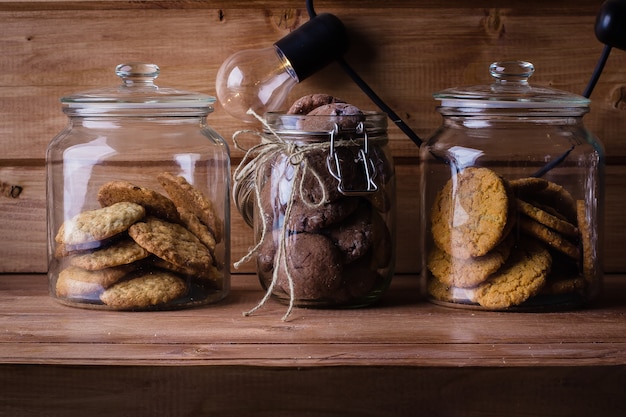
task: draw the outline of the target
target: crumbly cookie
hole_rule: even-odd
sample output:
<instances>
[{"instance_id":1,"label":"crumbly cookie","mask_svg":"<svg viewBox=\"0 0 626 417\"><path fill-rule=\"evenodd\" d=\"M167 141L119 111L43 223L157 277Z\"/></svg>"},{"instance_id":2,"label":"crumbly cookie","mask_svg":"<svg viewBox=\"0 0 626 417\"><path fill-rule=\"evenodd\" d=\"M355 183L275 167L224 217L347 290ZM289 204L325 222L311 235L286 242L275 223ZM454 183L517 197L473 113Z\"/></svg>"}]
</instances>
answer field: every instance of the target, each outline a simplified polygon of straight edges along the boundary
<instances>
[{"instance_id":1,"label":"crumbly cookie","mask_svg":"<svg viewBox=\"0 0 626 417\"><path fill-rule=\"evenodd\" d=\"M125 181L111 181L102 185L98 192L97 199L103 207L109 206L116 203L124 201L136 203L144 207L147 215L152 215L166 220L172 222L178 222L178 213L175 205L170 199L154 190Z\"/></svg>"},{"instance_id":2,"label":"crumbly cookie","mask_svg":"<svg viewBox=\"0 0 626 417\"><path fill-rule=\"evenodd\" d=\"M131 239L124 239L114 244L101 249L90 252L74 255L70 257L69 261L71 265L88 270L99 270L116 266L129 264L136 261L146 258L150 253Z\"/></svg>"},{"instance_id":3,"label":"crumbly cookie","mask_svg":"<svg viewBox=\"0 0 626 417\"><path fill-rule=\"evenodd\" d=\"M221 288L223 281L223 272L218 269L215 265L211 265L209 269L197 271L191 268L178 266L155 256L155 257L150 260L153 266L183 275L193 277L197 282L210 281L216 288Z\"/></svg>"},{"instance_id":4,"label":"crumbly cookie","mask_svg":"<svg viewBox=\"0 0 626 417\"><path fill-rule=\"evenodd\" d=\"M338 251L330 240L321 234L309 233L301 233L295 238L286 240L286 263L293 281L295 299L299 301L316 300L324 299L332 296L341 285L342 275L342 266L341 257ZM286 294L290 294L289 282L284 266L280 266L278 272L278 284Z\"/></svg>"},{"instance_id":5,"label":"crumbly cookie","mask_svg":"<svg viewBox=\"0 0 626 417\"><path fill-rule=\"evenodd\" d=\"M303 119L300 124L301 130L315 132L329 132L334 130L336 124L342 130L354 130L359 122L363 121L365 117L359 108L353 105L345 103L332 103L317 107L308 113Z\"/></svg>"},{"instance_id":6,"label":"crumbly cookie","mask_svg":"<svg viewBox=\"0 0 626 417\"><path fill-rule=\"evenodd\" d=\"M162 305L172 301L185 295L187 291L187 287L185 281L176 275L165 271L153 271L118 283L110 287L101 294L100 298L104 304L113 308L120 309L140 309Z\"/></svg>"},{"instance_id":7,"label":"crumbly cookie","mask_svg":"<svg viewBox=\"0 0 626 417\"><path fill-rule=\"evenodd\" d=\"M503 179L493 171L486 168L468 167L451 178L437 195L431 213L431 225L432 235L437 246L455 258L466 258L483 256L492 250L506 235L512 222L510 194Z\"/></svg>"},{"instance_id":8,"label":"crumbly cookie","mask_svg":"<svg viewBox=\"0 0 626 417\"><path fill-rule=\"evenodd\" d=\"M578 261L580 254L578 246L568 240L562 235L554 231L532 219L521 215L518 220L518 224L521 231L548 244L551 247L567 255L573 259Z\"/></svg>"},{"instance_id":9,"label":"crumbly cookie","mask_svg":"<svg viewBox=\"0 0 626 417\"><path fill-rule=\"evenodd\" d=\"M564 215L569 222L575 224L576 222L576 204L572 196L564 187L543 178L530 177L510 180L509 184L515 195L519 198L525 201L535 201L552 207Z\"/></svg>"},{"instance_id":10,"label":"crumbly cookie","mask_svg":"<svg viewBox=\"0 0 626 417\"><path fill-rule=\"evenodd\" d=\"M350 263L361 257L367 253L373 245L374 241L374 233L372 221L372 210L368 204L362 204L358 210L348 218L328 231L328 235L330 238L339 249L343 255L345 263Z\"/></svg>"},{"instance_id":11,"label":"crumbly cookie","mask_svg":"<svg viewBox=\"0 0 626 417\"><path fill-rule=\"evenodd\" d=\"M538 207L519 199L516 199L517 207L518 212L527 216L551 229L570 237L578 237L578 230L576 226L569 222L549 213L545 210L543 210Z\"/></svg>"},{"instance_id":12,"label":"crumbly cookie","mask_svg":"<svg viewBox=\"0 0 626 417\"><path fill-rule=\"evenodd\" d=\"M580 292L584 291L585 287L585 281L583 277L578 276L565 279L552 280L548 280L545 285L540 292L543 294L566 294L576 292Z\"/></svg>"},{"instance_id":13,"label":"crumbly cookie","mask_svg":"<svg viewBox=\"0 0 626 417\"><path fill-rule=\"evenodd\" d=\"M150 252L163 259L180 267L190 268L197 271L206 270L210 268L213 263L212 256L207 248L202 244L198 238L185 228L178 224L166 222L155 217L148 217L143 221L133 224L128 231L129 235L141 246Z\"/></svg>"},{"instance_id":14,"label":"crumbly cookie","mask_svg":"<svg viewBox=\"0 0 626 417\"><path fill-rule=\"evenodd\" d=\"M439 301L445 302L470 304L475 302L475 296L476 288L460 288L447 285L436 279L431 279L428 283L427 291L432 298Z\"/></svg>"},{"instance_id":15,"label":"crumbly cookie","mask_svg":"<svg viewBox=\"0 0 626 417\"><path fill-rule=\"evenodd\" d=\"M352 214L356 210L359 205L359 199L352 197L346 197L330 203L323 204L317 207L313 207L299 199L294 198L288 222L288 229L293 232L312 232L329 227L342 221Z\"/></svg>"},{"instance_id":16,"label":"crumbly cookie","mask_svg":"<svg viewBox=\"0 0 626 417\"><path fill-rule=\"evenodd\" d=\"M209 228L199 220L197 216L183 208L179 208L179 215L182 222L186 227L190 231L208 248L212 255L214 254L216 246L216 240Z\"/></svg>"},{"instance_id":17,"label":"crumbly cookie","mask_svg":"<svg viewBox=\"0 0 626 417\"><path fill-rule=\"evenodd\" d=\"M208 199L197 189L187 182L185 178L181 176L175 176L167 172L158 175L158 180L176 206L184 209L196 215L200 221L210 228L217 243L221 242L223 229L223 223L216 210L212 202Z\"/></svg>"},{"instance_id":18,"label":"crumbly cookie","mask_svg":"<svg viewBox=\"0 0 626 417\"><path fill-rule=\"evenodd\" d=\"M327 94L320 93L316 93L303 96L296 100L291 106L287 112L287 114L298 115L306 115L314 109L324 105L335 103L344 103L344 101L335 97L331 96Z\"/></svg>"},{"instance_id":19,"label":"crumbly cookie","mask_svg":"<svg viewBox=\"0 0 626 417\"><path fill-rule=\"evenodd\" d=\"M476 287L475 299L481 306L491 309L505 309L522 303L539 292L544 285L551 268L552 260L548 250L540 243L532 239L521 239L517 243L505 265L485 282Z\"/></svg>"},{"instance_id":20,"label":"crumbly cookie","mask_svg":"<svg viewBox=\"0 0 626 417\"><path fill-rule=\"evenodd\" d=\"M57 296L63 298L88 298L93 297L95 301L101 292L118 281L134 269L132 266L126 265L92 271L87 270L74 266L69 266L60 272L55 285L55 291Z\"/></svg>"},{"instance_id":21,"label":"crumbly cookie","mask_svg":"<svg viewBox=\"0 0 626 417\"><path fill-rule=\"evenodd\" d=\"M144 217L145 213L144 207L135 203L129 202L119 202L107 207L81 212L61 225L55 238L55 242L69 246L86 246L110 238L127 230L130 226Z\"/></svg>"},{"instance_id":22,"label":"crumbly cookie","mask_svg":"<svg viewBox=\"0 0 626 417\"><path fill-rule=\"evenodd\" d=\"M433 247L428 256L428 268L434 276L446 286L464 288L474 287L485 281L501 267L509 257L514 238L510 236L492 250L483 256L465 259L459 258L454 258L436 246Z\"/></svg>"},{"instance_id":23,"label":"crumbly cookie","mask_svg":"<svg viewBox=\"0 0 626 417\"><path fill-rule=\"evenodd\" d=\"M596 272L594 260L596 257L593 243L592 232L587 216L586 208L584 200L577 200L576 202L578 222L582 247L582 262L583 276L588 283L591 283L595 281Z\"/></svg>"}]
</instances>

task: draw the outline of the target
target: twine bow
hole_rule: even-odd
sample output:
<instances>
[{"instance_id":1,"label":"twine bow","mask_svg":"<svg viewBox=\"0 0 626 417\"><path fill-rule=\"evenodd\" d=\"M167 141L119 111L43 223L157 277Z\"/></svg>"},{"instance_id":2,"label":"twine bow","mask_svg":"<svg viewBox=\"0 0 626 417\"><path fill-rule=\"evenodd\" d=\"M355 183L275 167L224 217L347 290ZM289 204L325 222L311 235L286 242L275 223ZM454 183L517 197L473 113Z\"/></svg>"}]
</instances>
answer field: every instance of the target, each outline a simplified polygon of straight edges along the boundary
<instances>
[{"instance_id":1,"label":"twine bow","mask_svg":"<svg viewBox=\"0 0 626 417\"><path fill-rule=\"evenodd\" d=\"M249 316L264 305L270 297L277 283L279 268L284 268L289 288L289 294L290 298L288 310L282 318L283 322L288 319L293 309L295 301L295 291L293 278L287 262L286 249L286 241L288 234L288 228L293 202L296 197L310 208L318 208L327 202L328 192L320 174L308 164L306 154L314 150L322 150L330 148L330 143L325 141L302 145L282 138L267 122L253 111L249 110L247 114L251 114L261 122L269 134L263 134L253 130L243 130L233 133L233 141L236 148L247 152L233 174L233 198L237 200L236 190L241 186L242 181L249 181L252 177L253 191L255 199L255 207L259 218L265 219L266 214L261 200L260 191L265 179L260 174L267 163L271 163L278 154L286 155L288 163L294 167L293 178L299 180L297 187L292 186L286 207L278 241L278 246L274 261L272 280L262 300L254 308L242 314ZM233 264L236 269L249 260L257 253L268 233L268 224L264 220L260 240L239 260ZM305 178L312 174L322 195L317 201L311 201L305 192ZM243 134L253 134L261 139L260 143L247 150L240 146L236 138Z\"/></svg>"}]
</instances>

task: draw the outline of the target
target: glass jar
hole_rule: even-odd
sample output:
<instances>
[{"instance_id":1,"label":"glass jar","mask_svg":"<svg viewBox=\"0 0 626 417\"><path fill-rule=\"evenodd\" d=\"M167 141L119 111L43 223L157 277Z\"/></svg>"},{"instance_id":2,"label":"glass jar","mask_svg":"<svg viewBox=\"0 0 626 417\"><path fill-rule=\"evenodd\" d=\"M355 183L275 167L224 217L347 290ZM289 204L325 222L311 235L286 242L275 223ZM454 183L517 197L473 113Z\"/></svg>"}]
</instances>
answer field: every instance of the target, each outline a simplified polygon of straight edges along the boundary
<instances>
[{"instance_id":1,"label":"glass jar","mask_svg":"<svg viewBox=\"0 0 626 417\"><path fill-rule=\"evenodd\" d=\"M495 81L491 85L448 89L433 95L442 102L438 109L443 117L442 125L421 148L422 265L424 289L432 302L448 306L492 310L536 311L564 309L582 306L596 299L601 289L602 277L602 256L604 153L602 145L584 126L582 119L589 109L589 99L553 89L532 87L527 80L535 72L531 62L495 62L489 69Z\"/></svg>"},{"instance_id":2,"label":"glass jar","mask_svg":"<svg viewBox=\"0 0 626 417\"><path fill-rule=\"evenodd\" d=\"M130 63L117 66L116 73L123 81L119 86L69 95L61 99L63 111L69 118L68 126L50 142L46 154L49 282L49 294L62 303L77 307L122 310L172 309L201 305L221 300L228 294L230 285L229 265L230 261L229 198L230 161L228 145L206 122L207 115L213 111L214 97L157 86L154 82L160 70L155 64Z\"/></svg>"},{"instance_id":3,"label":"glass jar","mask_svg":"<svg viewBox=\"0 0 626 417\"><path fill-rule=\"evenodd\" d=\"M254 251L258 276L263 287L279 301L292 306L330 308L367 306L378 300L388 288L394 271L395 259L395 171L388 144L386 115L378 113L366 113L361 116L314 116L271 113L266 115L266 128L263 141L255 156L239 174L246 173L234 186L236 205L250 226L254 227L257 246Z\"/></svg>"}]
</instances>

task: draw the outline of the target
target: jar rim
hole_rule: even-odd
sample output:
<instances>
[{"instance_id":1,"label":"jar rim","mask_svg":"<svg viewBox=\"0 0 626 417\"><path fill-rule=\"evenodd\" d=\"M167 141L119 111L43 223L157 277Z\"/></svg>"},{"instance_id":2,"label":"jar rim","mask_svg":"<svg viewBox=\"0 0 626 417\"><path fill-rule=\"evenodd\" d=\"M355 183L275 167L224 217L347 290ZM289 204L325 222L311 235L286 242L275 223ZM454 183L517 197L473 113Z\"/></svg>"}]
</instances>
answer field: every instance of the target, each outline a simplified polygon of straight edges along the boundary
<instances>
[{"instance_id":1,"label":"jar rim","mask_svg":"<svg viewBox=\"0 0 626 417\"><path fill-rule=\"evenodd\" d=\"M264 129L266 133L270 133L268 127L280 135L296 136L300 138L310 137L327 136L335 131L333 128L312 130L303 130L301 127L304 121L308 120L323 121L327 123L311 123L315 126L320 126L325 124L329 126L337 125L341 134L358 134L359 123L351 123L347 126L340 124L341 121L358 119L362 124L363 129L370 135L378 135L386 133L387 129L387 116L385 113L372 111L363 111L361 115L345 115L340 116L328 115L311 115L289 114L282 112L269 112L265 114L265 120L268 124Z\"/></svg>"}]
</instances>

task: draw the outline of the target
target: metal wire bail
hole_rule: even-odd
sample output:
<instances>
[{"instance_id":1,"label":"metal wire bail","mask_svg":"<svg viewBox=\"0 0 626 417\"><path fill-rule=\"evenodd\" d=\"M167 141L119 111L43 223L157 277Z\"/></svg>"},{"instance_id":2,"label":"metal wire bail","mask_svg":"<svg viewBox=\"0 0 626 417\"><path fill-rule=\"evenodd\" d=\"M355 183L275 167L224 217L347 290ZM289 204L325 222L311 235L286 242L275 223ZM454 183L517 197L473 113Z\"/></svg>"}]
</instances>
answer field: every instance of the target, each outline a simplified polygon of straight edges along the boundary
<instances>
[{"instance_id":1,"label":"metal wire bail","mask_svg":"<svg viewBox=\"0 0 626 417\"><path fill-rule=\"evenodd\" d=\"M341 161L335 149L335 142L336 137L340 131L338 124L334 123L334 128L330 133L330 142L329 153L327 157L327 167L330 174L339 181L337 188L340 193L347 196L356 196L370 194L377 191L378 187L374 181L376 174L376 170L373 162L369 156L369 151L368 134L362 122L360 122L356 128L357 135L363 135L363 144L354 160L355 164L362 164L365 177L365 187L352 189L346 188L345 179L342 174Z\"/></svg>"}]
</instances>

